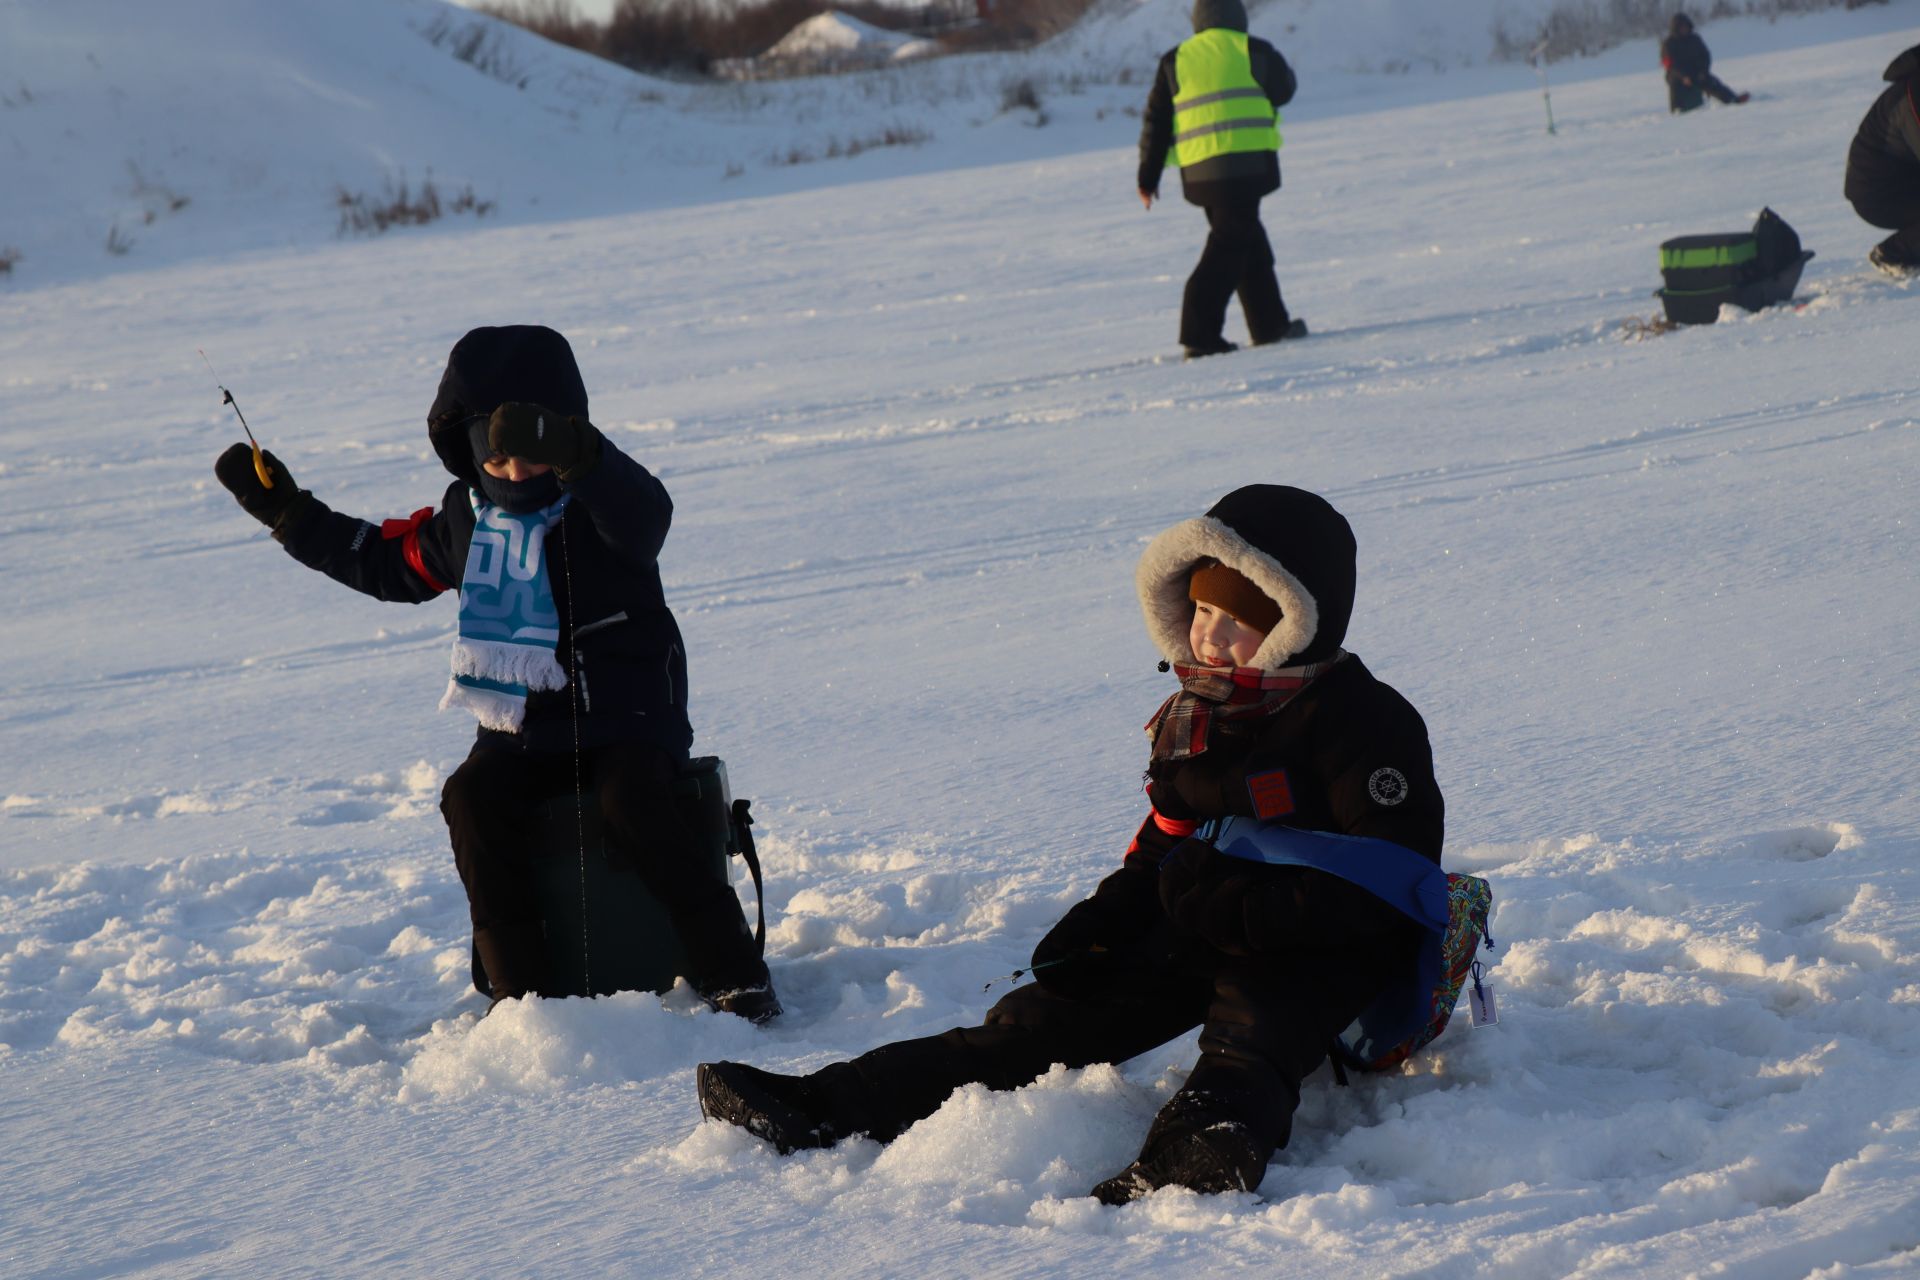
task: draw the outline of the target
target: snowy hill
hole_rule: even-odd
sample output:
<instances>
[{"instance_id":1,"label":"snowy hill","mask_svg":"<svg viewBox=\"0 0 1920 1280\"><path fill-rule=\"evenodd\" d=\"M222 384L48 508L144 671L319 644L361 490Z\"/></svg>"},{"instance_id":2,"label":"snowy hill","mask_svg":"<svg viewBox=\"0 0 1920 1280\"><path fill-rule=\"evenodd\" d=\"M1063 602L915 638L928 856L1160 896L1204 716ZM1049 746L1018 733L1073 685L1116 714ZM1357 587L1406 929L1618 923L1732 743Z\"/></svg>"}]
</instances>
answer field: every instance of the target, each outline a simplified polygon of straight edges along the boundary
<instances>
[{"instance_id":1,"label":"snowy hill","mask_svg":"<svg viewBox=\"0 0 1920 1280\"><path fill-rule=\"evenodd\" d=\"M446 226L520 225L778 193L876 177L1072 154L1131 143L1145 78L1161 52L1187 34L1186 4L1169 0L1109 0L1063 36L1029 52L930 59L858 74L760 84L691 85L644 77L439 0L332 0L324 5L282 5L253 0L17 0L0 8L0 125L7 147L7 181L0 188L0 249L20 257L0 287L19 287L337 239L354 214L436 192ZM1477 0L1437 7L1420 0L1332 4L1269 0L1253 16L1301 68L1307 87L1288 119L1299 121L1534 84L1526 67L1486 62L1497 30L1533 30L1559 0ZM1721 59L1912 21L1914 0L1786 23L1710 23L1705 29ZM1651 70L1651 42L1556 71L1556 78ZM809 31L860 34L838 15ZM1038 112L1010 105L1038 98Z\"/></svg>"},{"instance_id":2,"label":"snowy hill","mask_svg":"<svg viewBox=\"0 0 1920 1280\"><path fill-rule=\"evenodd\" d=\"M877 27L846 14L829 11L802 22L768 49L763 57L772 58L825 58L877 52L884 57L912 42L912 37Z\"/></svg>"},{"instance_id":3,"label":"snowy hill","mask_svg":"<svg viewBox=\"0 0 1920 1280\"><path fill-rule=\"evenodd\" d=\"M776 167L760 152L935 108L886 100L892 77L742 91L736 111L679 117L681 86L650 102L557 51L509 85L431 43L435 5L52 4L0 8L12 170L0 208L51 236L0 290L0 543L7 553L0 761L0 1272L27 1277L482 1274L1405 1277L1892 1280L1920 1273L1920 803L1911 784L1919 435L1907 327L1920 293L1866 270L1874 238L1838 198L1845 145L1891 54L1920 40L1914 6L1706 28L1719 71L1756 101L1673 120L1643 48L1554 71L1555 137L1524 68L1347 77L1305 68L1268 224L1307 342L1186 365L1170 358L1180 286L1205 230L1196 210L1131 200L1134 85L1067 92L1075 61L1055 49L1049 123L965 107L924 146ZM860 1141L790 1159L697 1116L691 1068L718 1056L796 1070L975 1019L1052 921L1114 865L1141 816L1142 723L1166 693L1131 590L1143 540L1252 478L1311 486L1351 516L1362 552L1352 648L1422 709L1448 800L1448 864L1493 882L1497 1028L1454 1027L1404 1070L1338 1088L1322 1070L1256 1196L1163 1195L1114 1211L1083 1195L1132 1156L1148 1117L1194 1061L1192 1036L1114 1068L1062 1071L1009 1095L968 1088L890 1147ZM340 509L379 520L437 500L445 484L422 423L448 347L470 325L531 321L569 333L608 435L662 477L677 505L662 572L689 645L696 749L721 754L762 822L771 961L790 1013L765 1032L706 1013L688 992L512 1006L482 1023L466 971L467 920L436 800L472 729L432 710L446 678L452 607L377 605L299 568L212 481L211 459L238 431L195 350L202 347L297 481ZM1767 203L1816 250L1794 305L1636 342L1620 322L1651 315L1662 238L1744 226ZM331 193L421 158L500 205L486 217L337 242ZM111 258L96 243L112 213L137 241Z\"/></svg>"}]
</instances>

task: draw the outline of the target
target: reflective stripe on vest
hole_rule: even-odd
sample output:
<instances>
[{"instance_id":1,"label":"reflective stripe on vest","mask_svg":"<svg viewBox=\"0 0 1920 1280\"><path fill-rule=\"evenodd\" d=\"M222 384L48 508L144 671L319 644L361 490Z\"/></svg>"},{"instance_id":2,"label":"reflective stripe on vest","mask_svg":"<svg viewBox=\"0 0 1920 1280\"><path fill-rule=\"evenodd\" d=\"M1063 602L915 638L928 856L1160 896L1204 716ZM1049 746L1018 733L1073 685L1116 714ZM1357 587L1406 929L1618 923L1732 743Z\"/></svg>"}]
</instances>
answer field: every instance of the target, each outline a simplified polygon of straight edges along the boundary
<instances>
[{"instance_id":1,"label":"reflective stripe on vest","mask_svg":"<svg viewBox=\"0 0 1920 1280\"><path fill-rule=\"evenodd\" d=\"M1176 53L1176 77L1181 90L1174 100L1173 143L1167 162L1182 169L1225 154L1276 151L1281 145L1278 114L1251 72L1248 34L1215 27L1199 33L1181 44Z\"/></svg>"}]
</instances>

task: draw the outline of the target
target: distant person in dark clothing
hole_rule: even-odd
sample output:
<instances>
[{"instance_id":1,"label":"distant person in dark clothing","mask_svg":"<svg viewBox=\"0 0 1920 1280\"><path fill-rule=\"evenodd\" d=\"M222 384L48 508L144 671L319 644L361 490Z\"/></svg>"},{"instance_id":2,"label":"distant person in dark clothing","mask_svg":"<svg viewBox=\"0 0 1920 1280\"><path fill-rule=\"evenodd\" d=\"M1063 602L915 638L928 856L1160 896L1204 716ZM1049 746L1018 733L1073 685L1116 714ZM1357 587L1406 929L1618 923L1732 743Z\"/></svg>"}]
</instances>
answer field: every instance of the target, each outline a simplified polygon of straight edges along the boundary
<instances>
[{"instance_id":1,"label":"distant person in dark clothing","mask_svg":"<svg viewBox=\"0 0 1920 1280\"><path fill-rule=\"evenodd\" d=\"M1677 113L1691 111L1704 105L1705 97L1710 96L1725 104L1740 104L1749 101L1751 94L1736 93L1711 73L1711 55L1690 18L1682 12L1672 16L1669 35L1662 42L1661 59L1669 89L1670 112Z\"/></svg>"},{"instance_id":2,"label":"distant person in dark clothing","mask_svg":"<svg viewBox=\"0 0 1920 1280\"><path fill-rule=\"evenodd\" d=\"M1179 166L1185 199L1206 211L1210 231L1203 253L1185 287L1179 339L1189 359L1237 350L1222 334L1228 302L1237 292L1254 346L1306 335L1306 325L1290 316L1275 277L1273 252L1259 217L1259 202L1280 187L1278 108L1293 98L1298 82L1283 56L1266 41L1249 36L1243 0L1195 0L1191 19L1196 35L1162 56L1144 113L1137 187L1144 205L1151 210L1165 166Z\"/></svg>"},{"instance_id":3,"label":"distant person in dark clothing","mask_svg":"<svg viewBox=\"0 0 1920 1280\"><path fill-rule=\"evenodd\" d=\"M1850 146L1843 193L1859 215L1870 225L1894 232L1869 251L1869 262L1887 274L1903 279L1920 272L1920 106L1916 106L1916 90L1920 88L1920 45L1902 52L1883 73L1889 84L1865 115Z\"/></svg>"}]
</instances>

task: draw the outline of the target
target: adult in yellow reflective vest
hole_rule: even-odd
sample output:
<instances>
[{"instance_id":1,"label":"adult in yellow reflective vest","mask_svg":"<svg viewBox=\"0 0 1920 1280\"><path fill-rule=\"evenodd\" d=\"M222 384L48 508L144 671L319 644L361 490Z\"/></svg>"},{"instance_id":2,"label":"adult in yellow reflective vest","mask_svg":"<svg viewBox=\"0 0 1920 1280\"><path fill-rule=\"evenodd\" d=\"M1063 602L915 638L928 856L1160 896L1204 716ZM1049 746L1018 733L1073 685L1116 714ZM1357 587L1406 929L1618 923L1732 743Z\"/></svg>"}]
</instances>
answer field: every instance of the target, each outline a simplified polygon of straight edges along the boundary
<instances>
[{"instance_id":1,"label":"adult in yellow reflective vest","mask_svg":"<svg viewBox=\"0 0 1920 1280\"><path fill-rule=\"evenodd\" d=\"M1259 202L1281 186L1276 152L1281 144L1278 108L1291 100L1298 84L1291 68L1272 44L1246 33L1247 18L1242 0L1195 0L1191 16L1195 35L1162 57L1144 113L1137 186L1144 205L1151 210L1164 169L1170 164L1179 167L1185 198L1206 211L1210 232L1201 257L1185 287L1179 338L1189 359L1238 349L1222 335L1228 301L1238 293L1253 346L1306 335L1305 323L1290 316L1275 278L1273 252L1259 217Z\"/></svg>"}]
</instances>

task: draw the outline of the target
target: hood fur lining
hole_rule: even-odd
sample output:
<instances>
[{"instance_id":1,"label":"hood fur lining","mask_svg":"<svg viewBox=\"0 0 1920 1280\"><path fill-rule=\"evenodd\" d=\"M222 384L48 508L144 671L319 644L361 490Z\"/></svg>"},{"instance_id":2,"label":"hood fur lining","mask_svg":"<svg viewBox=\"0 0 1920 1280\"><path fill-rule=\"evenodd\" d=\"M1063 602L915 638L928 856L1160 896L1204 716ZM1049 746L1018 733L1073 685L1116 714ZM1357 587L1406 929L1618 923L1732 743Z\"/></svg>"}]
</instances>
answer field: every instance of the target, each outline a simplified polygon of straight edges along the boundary
<instances>
[{"instance_id":1,"label":"hood fur lining","mask_svg":"<svg viewBox=\"0 0 1920 1280\"><path fill-rule=\"evenodd\" d=\"M1189 642L1192 608L1187 592L1192 566L1204 557L1214 558L1250 579L1280 605L1284 617L1267 635L1249 665L1275 672L1312 643L1320 622L1317 603L1301 582L1278 561L1250 544L1229 526L1215 518L1199 517L1174 525L1155 537L1143 554L1136 571L1136 586L1149 636L1164 659L1187 665L1197 661Z\"/></svg>"}]
</instances>

